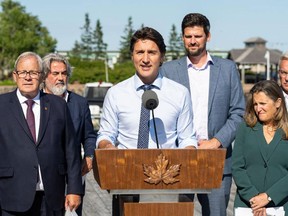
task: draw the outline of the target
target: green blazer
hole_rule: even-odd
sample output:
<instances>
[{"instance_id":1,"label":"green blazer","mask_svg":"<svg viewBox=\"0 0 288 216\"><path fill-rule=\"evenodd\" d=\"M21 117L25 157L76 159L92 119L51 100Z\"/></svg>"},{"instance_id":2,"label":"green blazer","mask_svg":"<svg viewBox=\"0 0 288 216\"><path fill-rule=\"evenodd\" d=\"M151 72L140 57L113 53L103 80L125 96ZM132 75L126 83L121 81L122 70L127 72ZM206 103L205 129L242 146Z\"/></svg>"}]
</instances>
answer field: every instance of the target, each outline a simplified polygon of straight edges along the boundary
<instances>
[{"instance_id":1,"label":"green blazer","mask_svg":"<svg viewBox=\"0 0 288 216\"><path fill-rule=\"evenodd\" d=\"M283 206L288 215L288 140L283 140L283 130L278 128L272 140L268 146L263 134L263 127L259 122L252 128L248 127L245 123L242 123L237 130L235 142L232 157L232 173L237 189L234 205L234 207L250 207L249 201L251 198L259 193L265 192L273 199L268 205L269 207L276 206Z\"/></svg>"}]
</instances>

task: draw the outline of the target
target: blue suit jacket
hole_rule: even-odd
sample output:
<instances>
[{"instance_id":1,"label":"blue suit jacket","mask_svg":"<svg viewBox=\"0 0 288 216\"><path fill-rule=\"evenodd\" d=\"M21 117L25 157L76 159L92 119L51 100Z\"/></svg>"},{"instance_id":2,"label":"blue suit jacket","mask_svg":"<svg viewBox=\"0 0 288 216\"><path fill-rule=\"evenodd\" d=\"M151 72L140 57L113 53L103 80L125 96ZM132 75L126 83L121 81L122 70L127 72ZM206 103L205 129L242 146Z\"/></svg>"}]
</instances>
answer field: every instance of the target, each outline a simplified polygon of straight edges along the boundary
<instances>
[{"instance_id":1,"label":"blue suit jacket","mask_svg":"<svg viewBox=\"0 0 288 216\"><path fill-rule=\"evenodd\" d=\"M69 93L67 103L71 116L73 123L73 124L75 131L77 143L77 148L80 155L81 151L81 143L83 146L84 150L84 154L85 156L89 156L94 155L94 153L96 146L96 134L94 130L91 118L91 115L89 107L88 102L85 98L75 93L69 91Z\"/></svg>"},{"instance_id":2,"label":"blue suit jacket","mask_svg":"<svg viewBox=\"0 0 288 216\"><path fill-rule=\"evenodd\" d=\"M64 208L66 178L68 183L67 190L67 194L82 194L81 169L80 157L76 149L74 131L69 111L65 101L60 97L43 93L40 93L40 122L38 138L36 145L35 145L20 104L15 91L6 94L0 95L0 189L0 204L1 208L9 211L17 211L21 212L26 211L30 208L34 199L38 174L38 164L40 165L45 194L48 204L51 209L58 210Z\"/></svg>"},{"instance_id":3,"label":"blue suit jacket","mask_svg":"<svg viewBox=\"0 0 288 216\"><path fill-rule=\"evenodd\" d=\"M223 147L227 149L226 161L225 162L224 174L231 174L231 163L232 143L235 137L237 126L242 120L245 108L245 103L243 91L239 77L239 73L235 65L232 61L212 56L213 64L210 65L209 95L208 102L208 135L209 139L215 137L220 141ZM164 63L160 68L160 72L165 76L185 86L190 90L189 80L187 66L187 58L186 56L179 59Z\"/></svg>"}]
</instances>

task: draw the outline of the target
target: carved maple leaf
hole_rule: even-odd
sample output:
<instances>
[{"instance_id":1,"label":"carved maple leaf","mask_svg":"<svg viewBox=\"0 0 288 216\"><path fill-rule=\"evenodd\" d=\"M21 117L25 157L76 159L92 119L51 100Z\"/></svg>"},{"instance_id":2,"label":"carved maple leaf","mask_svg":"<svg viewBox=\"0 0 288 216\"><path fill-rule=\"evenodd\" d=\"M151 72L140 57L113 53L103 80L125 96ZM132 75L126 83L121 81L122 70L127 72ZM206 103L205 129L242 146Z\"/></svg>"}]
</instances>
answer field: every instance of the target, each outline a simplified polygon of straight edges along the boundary
<instances>
[{"instance_id":1,"label":"carved maple leaf","mask_svg":"<svg viewBox=\"0 0 288 216\"><path fill-rule=\"evenodd\" d=\"M173 178L178 175L179 175L180 171L180 164L178 165L171 165L168 170L167 167L169 162L162 153L157 158L156 162L155 160L156 169L155 170L155 166L143 164L143 166L144 174L149 177L143 180L151 184L155 184L156 185L162 181L166 184L172 184L179 181L179 179Z\"/></svg>"}]
</instances>

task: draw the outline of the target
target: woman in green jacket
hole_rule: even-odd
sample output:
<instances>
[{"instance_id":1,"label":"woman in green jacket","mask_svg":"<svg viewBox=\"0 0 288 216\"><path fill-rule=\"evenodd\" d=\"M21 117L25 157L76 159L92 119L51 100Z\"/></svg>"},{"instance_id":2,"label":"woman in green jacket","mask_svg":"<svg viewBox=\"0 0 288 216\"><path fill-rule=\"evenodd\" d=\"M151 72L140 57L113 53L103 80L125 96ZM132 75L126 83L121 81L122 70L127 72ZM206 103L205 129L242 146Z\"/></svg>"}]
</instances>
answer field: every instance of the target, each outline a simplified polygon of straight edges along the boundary
<instances>
[{"instance_id":1,"label":"woman in green jacket","mask_svg":"<svg viewBox=\"0 0 288 216\"><path fill-rule=\"evenodd\" d=\"M276 82L270 80L266 80L258 83L252 88L248 97L244 121L238 128L232 156L232 173L237 189L234 205L235 215L245 215L264 216L270 212L274 215L288 215L288 117L286 109L285 100L282 91Z\"/></svg>"}]
</instances>

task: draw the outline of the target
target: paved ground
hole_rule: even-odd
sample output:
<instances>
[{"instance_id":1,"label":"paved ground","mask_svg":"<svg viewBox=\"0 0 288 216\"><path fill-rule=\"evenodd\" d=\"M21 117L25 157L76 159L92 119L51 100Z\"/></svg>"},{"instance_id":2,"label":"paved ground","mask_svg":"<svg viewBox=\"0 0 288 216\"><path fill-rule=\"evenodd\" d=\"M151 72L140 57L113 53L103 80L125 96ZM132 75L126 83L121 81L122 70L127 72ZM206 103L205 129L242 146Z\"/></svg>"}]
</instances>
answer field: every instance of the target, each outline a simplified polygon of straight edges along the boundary
<instances>
[{"instance_id":1,"label":"paved ground","mask_svg":"<svg viewBox=\"0 0 288 216\"><path fill-rule=\"evenodd\" d=\"M86 194L84 198L83 209L83 216L111 216L112 214L112 199L110 194L105 190L101 190L99 186L95 180L94 179L93 172L91 171L86 177ZM233 204L235 193L235 185L233 184L231 191L229 206L227 210L227 216L233 216ZM200 207L199 202L198 204L197 200L193 203L195 204L194 215L195 216L201 216Z\"/></svg>"}]
</instances>

